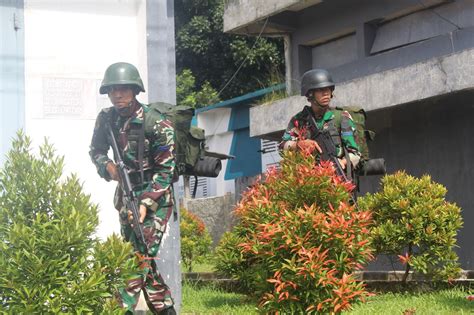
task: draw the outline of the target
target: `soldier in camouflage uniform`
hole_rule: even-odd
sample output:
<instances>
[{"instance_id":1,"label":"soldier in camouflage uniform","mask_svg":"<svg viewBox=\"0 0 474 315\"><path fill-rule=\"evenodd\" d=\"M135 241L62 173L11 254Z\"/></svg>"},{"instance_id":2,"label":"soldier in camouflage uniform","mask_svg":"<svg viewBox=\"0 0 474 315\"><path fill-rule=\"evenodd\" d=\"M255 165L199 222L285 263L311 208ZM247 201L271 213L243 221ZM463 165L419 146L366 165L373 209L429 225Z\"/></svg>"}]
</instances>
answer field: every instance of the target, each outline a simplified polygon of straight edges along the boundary
<instances>
[{"instance_id":1,"label":"soldier in camouflage uniform","mask_svg":"<svg viewBox=\"0 0 474 315\"><path fill-rule=\"evenodd\" d=\"M174 130L170 121L162 117L154 122L152 134L145 134L144 117L150 109L136 100L136 94L145 91L137 69L133 65L126 63L118 63L110 65L105 73L100 89L100 94L108 94L113 106L102 110L97 118L90 148L90 156L98 171L99 175L108 181L118 179L117 167L107 154L110 147L110 141L107 136L106 122L110 122L115 134L124 162L130 170L130 177L136 197L139 201L140 219L143 224L145 240L148 244L148 258L145 248L136 237L131 226L131 212L124 207L121 190L118 185L114 200L115 206L119 213L122 236L133 245L140 263L140 272L135 278L128 281L127 287L119 290L118 298L124 308L133 313L142 290L150 310L155 314L175 314L170 289L164 282L162 277L151 262L157 253L169 219L173 211L174 202L172 188L172 183L176 180Z\"/></svg>"},{"instance_id":2,"label":"soldier in camouflage uniform","mask_svg":"<svg viewBox=\"0 0 474 315\"><path fill-rule=\"evenodd\" d=\"M307 72L303 75L301 85L301 95L306 96L311 106L306 106L303 110L292 117L284 134L280 145L280 149L287 150L295 150L307 147L313 147L321 153L321 149L317 142L312 140L315 133L314 127L310 122L310 115L314 116L318 129L323 130L328 130L336 146L338 152L336 152L342 167L346 168L348 161L350 161L352 168L356 168L359 163L361 156L359 149L354 137L355 125L350 114L346 111L338 112L329 106L330 101L333 96L335 85L330 75L326 70L320 69L315 69ZM340 120L336 119L336 114L341 115Z\"/></svg>"}]
</instances>

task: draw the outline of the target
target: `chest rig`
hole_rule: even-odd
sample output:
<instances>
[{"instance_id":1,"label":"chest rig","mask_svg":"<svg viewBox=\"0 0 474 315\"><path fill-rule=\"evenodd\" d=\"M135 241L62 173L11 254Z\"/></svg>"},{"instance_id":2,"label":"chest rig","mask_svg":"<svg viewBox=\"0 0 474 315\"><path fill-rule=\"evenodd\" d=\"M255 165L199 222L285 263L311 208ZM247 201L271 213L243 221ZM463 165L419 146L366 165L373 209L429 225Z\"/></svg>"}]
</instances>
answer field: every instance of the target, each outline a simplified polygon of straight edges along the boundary
<instances>
[{"instance_id":1,"label":"chest rig","mask_svg":"<svg viewBox=\"0 0 474 315\"><path fill-rule=\"evenodd\" d=\"M150 142L152 142L151 135L145 133L145 122L144 117L145 113L143 111L143 120L133 116L124 121L123 120L118 122L119 136L119 141L120 150L122 151L124 163L128 166L130 179L134 185L144 183L152 180L153 170L153 158L151 154Z\"/></svg>"}]
</instances>

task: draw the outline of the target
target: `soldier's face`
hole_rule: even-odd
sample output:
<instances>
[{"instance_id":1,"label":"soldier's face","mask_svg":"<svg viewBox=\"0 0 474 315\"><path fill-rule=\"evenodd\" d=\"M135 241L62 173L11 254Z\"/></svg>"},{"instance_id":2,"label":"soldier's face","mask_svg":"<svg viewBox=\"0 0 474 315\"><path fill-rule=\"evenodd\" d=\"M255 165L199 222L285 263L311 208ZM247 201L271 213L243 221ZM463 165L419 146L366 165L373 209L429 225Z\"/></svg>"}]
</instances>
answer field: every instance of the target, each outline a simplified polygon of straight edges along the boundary
<instances>
[{"instance_id":1,"label":"soldier's face","mask_svg":"<svg viewBox=\"0 0 474 315\"><path fill-rule=\"evenodd\" d=\"M130 115L130 108L135 97L134 90L130 86L124 85L114 85L109 88L108 93L109 98L111 102L120 115L125 116Z\"/></svg>"},{"instance_id":2,"label":"soldier's face","mask_svg":"<svg viewBox=\"0 0 474 315\"><path fill-rule=\"evenodd\" d=\"M316 102L322 106L328 106L330 102L332 94L332 92L331 88L327 87L325 88L315 89L313 92L313 96Z\"/></svg>"}]
</instances>

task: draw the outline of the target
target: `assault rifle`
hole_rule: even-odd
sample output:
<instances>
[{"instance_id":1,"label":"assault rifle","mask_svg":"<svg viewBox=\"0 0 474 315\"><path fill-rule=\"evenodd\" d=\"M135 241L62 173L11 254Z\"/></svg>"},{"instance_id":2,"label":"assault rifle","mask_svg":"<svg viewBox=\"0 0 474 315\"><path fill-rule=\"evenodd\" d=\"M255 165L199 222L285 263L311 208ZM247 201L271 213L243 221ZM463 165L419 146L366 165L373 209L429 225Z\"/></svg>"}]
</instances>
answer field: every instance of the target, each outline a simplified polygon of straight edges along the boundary
<instances>
[{"instance_id":1,"label":"assault rifle","mask_svg":"<svg viewBox=\"0 0 474 315\"><path fill-rule=\"evenodd\" d=\"M114 156L115 162L118 168L119 179L119 183L122 190L126 208L132 212L132 224L134 233L137 239L142 243L144 247L145 253L148 257L148 247L145 239L142 225L139 220L140 215L137 198L134 196L131 181L129 176L127 167L123 161L116 141L115 136L110 123L107 123L107 127Z\"/></svg>"},{"instance_id":2,"label":"assault rifle","mask_svg":"<svg viewBox=\"0 0 474 315\"><path fill-rule=\"evenodd\" d=\"M310 119L310 122L314 129L316 133L312 139L316 141L320 147L322 151L319 158L323 161L331 161L335 167L337 175L343 178L343 180L347 182L349 180L337 156L337 148L331 136L327 130L320 130L317 126L316 121L313 115L308 110L307 114ZM357 207L356 197L355 192L350 195L352 203ZM348 163L352 163L349 160Z\"/></svg>"}]
</instances>

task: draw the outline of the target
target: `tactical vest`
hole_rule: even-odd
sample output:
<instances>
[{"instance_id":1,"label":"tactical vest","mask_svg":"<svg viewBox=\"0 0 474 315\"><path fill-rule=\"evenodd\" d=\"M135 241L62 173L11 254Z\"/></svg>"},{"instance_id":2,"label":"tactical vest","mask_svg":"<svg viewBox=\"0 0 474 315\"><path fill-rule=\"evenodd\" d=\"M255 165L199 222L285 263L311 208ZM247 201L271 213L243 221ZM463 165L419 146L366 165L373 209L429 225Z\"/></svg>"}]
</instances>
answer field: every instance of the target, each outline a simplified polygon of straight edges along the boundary
<instances>
[{"instance_id":1,"label":"tactical vest","mask_svg":"<svg viewBox=\"0 0 474 315\"><path fill-rule=\"evenodd\" d=\"M150 144L154 141L154 134L146 131L145 120L141 123L136 123L130 122L127 130L122 132L121 130L125 128L125 125L115 125L121 129L116 134L116 138L120 148L124 162L130 170L130 178L133 184L136 184L142 182L141 169L143 170L143 181L148 182L152 180L153 172L153 159L151 152ZM144 113L144 114L146 118L146 113Z\"/></svg>"},{"instance_id":2,"label":"tactical vest","mask_svg":"<svg viewBox=\"0 0 474 315\"><path fill-rule=\"evenodd\" d=\"M330 109L334 114L334 118L330 120L325 122L323 126L323 129L328 131L336 147L340 148L342 143L341 144L340 131L340 127L341 119L336 119L337 117L334 109ZM311 128L310 117L307 116L303 118L306 120L304 122L307 129L308 127L308 132L310 132ZM306 114L307 115L312 115L312 114L309 109ZM309 138L313 138L314 135L310 134L306 136L308 137L309 135ZM339 152L335 152L336 154Z\"/></svg>"}]
</instances>

